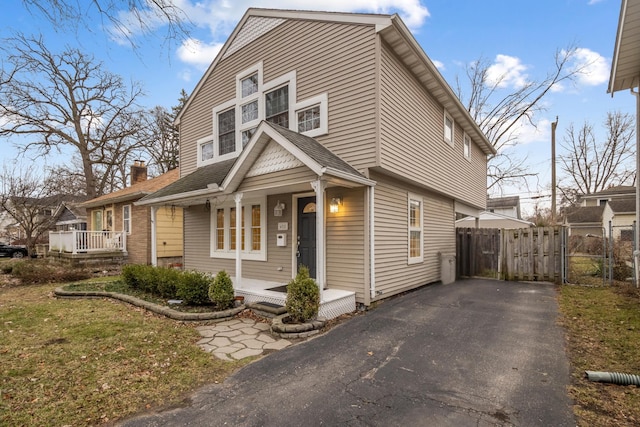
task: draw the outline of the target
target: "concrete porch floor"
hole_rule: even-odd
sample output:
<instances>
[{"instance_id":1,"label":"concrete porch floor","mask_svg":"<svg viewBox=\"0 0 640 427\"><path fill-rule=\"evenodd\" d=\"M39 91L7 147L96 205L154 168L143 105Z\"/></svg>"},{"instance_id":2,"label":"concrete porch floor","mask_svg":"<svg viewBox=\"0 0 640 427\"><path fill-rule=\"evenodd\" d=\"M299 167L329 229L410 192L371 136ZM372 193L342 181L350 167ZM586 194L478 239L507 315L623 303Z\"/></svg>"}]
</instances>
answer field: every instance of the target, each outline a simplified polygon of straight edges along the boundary
<instances>
[{"instance_id":1,"label":"concrete porch floor","mask_svg":"<svg viewBox=\"0 0 640 427\"><path fill-rule=\"evenodd\" d=\"M278 283L247 279L243 278L241 286L237 286L235 278L232 277L236 296L244 296L246 303L266 302L284 306L286 301L286 293L277 291L270 289L282 286L286 286L286 283ZM324 289L321 294L321 299L319 311L319 316L328 319L332 319L344 314L353 312L356 308L355 293L350 291L334 289Z\"/></svg>"}]
</instances>

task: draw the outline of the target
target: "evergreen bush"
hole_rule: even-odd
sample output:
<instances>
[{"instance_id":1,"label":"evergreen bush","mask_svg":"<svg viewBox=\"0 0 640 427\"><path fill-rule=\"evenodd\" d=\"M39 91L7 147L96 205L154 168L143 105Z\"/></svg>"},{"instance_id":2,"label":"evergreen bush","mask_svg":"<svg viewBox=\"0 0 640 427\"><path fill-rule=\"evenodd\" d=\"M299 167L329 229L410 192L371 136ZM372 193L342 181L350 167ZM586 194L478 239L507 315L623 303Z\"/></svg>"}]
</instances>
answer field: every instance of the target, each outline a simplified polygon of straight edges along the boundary
<instances>
[{"instance_id":1,"label":"evergreen bush","mask_svg":"<svg viewBox=\"0 0 640 427\"><path fill-rule=\"evenodd\" d=\"M177 298L183 300L184 303L188 305L202 305L210 302L209 295L209 290L212 280L207 274L194 271L186 271L181 274L181 279L177 284L176 294Z\"/></svg>"},{"instance_id":2,"label":"evergreen bush","mask_svg":"<svg viewBox=\"0 0 640 427\"><path fill-rule=\"evenodd\" d=\"M157 277L156 290L159 296L167 299L176 297L177 285L181 281L182 272L171 268L159 268L157 271Z\"/></svg>"},{"instance_id":3,"label":"evergreen bush","mask_svg":"<svg viewBox=\"0 0 640 427\"><path fill-rule=\"evenodd\" d=\"M320 294L318 286L314 279L310 278L308 267L301 266L295 279L291 280L287 286L287 291L286 308L291 320L298 323L302 323L312 319L316 318L319 310L320 300Z\"/></svg>"},{"instance_id":4,"label":"evergreen bush","mask_svg":"<svg viewBox=\"0 0 640 427\"><path fill-rule=\"evenodd\" d=\"M209 288L209 298L216 306L217 310L225 310L234 307L234 291L232 281L230 277L225 270L221 270L215 277Z\"/></svg>"}]
</instances>

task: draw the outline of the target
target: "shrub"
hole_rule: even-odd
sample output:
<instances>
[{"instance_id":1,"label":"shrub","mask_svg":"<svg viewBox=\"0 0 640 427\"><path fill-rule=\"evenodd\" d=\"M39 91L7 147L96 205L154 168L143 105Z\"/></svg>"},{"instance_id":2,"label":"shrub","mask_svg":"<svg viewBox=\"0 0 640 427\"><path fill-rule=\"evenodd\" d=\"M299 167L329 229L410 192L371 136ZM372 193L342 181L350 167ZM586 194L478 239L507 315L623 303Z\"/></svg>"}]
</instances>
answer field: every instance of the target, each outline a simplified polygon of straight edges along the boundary
<instances>
[{"instance_id":1,"label":"shrub","mask_svg":"<svg viewBox=\"0 0 640 427\"><path fill-rule=\"evenodd\" d=\"M132 264L123 265L121 274L122 278L126 285L133 289L137 290L141 289L140 279L142 270L145 266L142 265Z\"/></svg>"},{"instance_id":2,"label":"shrub","mask_svg":"<svg viewBox=\"0 0 640 427\"><path fill-rule=\"evenodd\" d=\"M61 282L75 281L91 277L91 273L86 270L53 265L45 260L25 260L14 263L11 272L12 275L20 280L22 284L56 283Z\"/></svg>"},{"instance_id":3,"label":"shrub","mask_svg":"<svg viewBox=\"0 0 640 427\"><path fill-rule=\"evenodd\" d=\"M204 273L192 271L186 271L182 273L181 278L177 285L176 294L177 298L182 300L189 305L202 305L210 302L208 293L211 282L211 278Z\"/></svg>"},{"instance_id":4,"label":"shrub","mask_svg":"<svg viewBox=\"0 0 640 427\"><path fill-rule=\"evenodd\" d=\"M221 270L215 277L209 288L209 297L219 311L234 307L234 291L232 281L230 277L225 270Z\"/></svg>"},{"instance_id":5,"label":"shrub","mask_svg":"<svg viewBox=\"0 0 640 427\"><path fill-rule=\"evenodd\" d=\"M289 282L287 288L286 308L292 321L297 322L304 322L308 320L313 319L317 316L320 302L320 292L315 280L309 277L309 271L307 267L301 266L295 279Z\"/></svg>"},{"instance_id":6,"label":"shrub","mask_svg":"<svg viewBox=\"0 0 640 427\"><path fill-rule=\"evenodd\" d=\"M158 268L156 276L157 283L156 284L156 290L159 296L163 298L173 298L176 296L177 286L178 283L181 279L182 272L181 271L169 268Z\"/></svg>"},{"instance_id":7,"label":"shrub","mask_svg":"<svg viewBox=\"0 0 640 427\"><path fill-rule=\"evenodd\" d=\"M11 262L6 262L5 264L4 262L0 268L3 274L11 274L13 269L13 263Z\"/></svg>"}]
</instances>

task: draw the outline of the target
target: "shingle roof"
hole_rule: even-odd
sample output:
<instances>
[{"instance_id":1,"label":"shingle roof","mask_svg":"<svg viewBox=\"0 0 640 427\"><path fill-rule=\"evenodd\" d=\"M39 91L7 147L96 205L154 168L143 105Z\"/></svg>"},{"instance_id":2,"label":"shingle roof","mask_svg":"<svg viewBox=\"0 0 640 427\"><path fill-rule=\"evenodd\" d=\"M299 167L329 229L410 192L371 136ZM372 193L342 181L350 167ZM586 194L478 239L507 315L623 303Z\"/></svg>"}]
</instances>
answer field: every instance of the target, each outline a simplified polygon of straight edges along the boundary
<instances>
[{"instance_id":1,"label":"shingle roof","mask_svg":"<svg viewBox=\"0 0 640 427\"><path fill-rule=\"evenodd\" d=\"M504 207L515 207L519 205L519 196L508 196L510 197L487 198L487 208Z\"/></svg>"},{"instance_id":2,"label":"shingle roof","mask_svg":"<svg viewBox=\"0 0 640 427\"><path fill-rule=\"evenodd\" d=\"M179 175L179 169L177 168L155 178L150 179L134 184L129 187L92 199L80 205L82 207L89 208L116 201L131 200L135 200L152 193L165 187L178 179Z\"/></svg>"},{"instance_id":3,"label":"shingle roof","mask_svg":"<svg viewBox=\"0 0 640 427\"><path fill-rule=\"evenodd\" d=\"M156 199L168 197L200 190L206 190L210 184L222 185L239 158L224 161L201 167L171 184L151 194L145 196L139 201L146 202ZM280 126L263 121L260 126L267 125L304 153L320 166L333 169L359 178L367 178L358 171L313 138L303 135ZM258 138L257 134L252 138Z\"/></svg>"},{"instance_id":4,"label":"shingle roof","mask_svg":"<svg viewBox=\"0 0 640 427\"><path fill-rule=\"evenodd\" d=\"M579 207L572 211L567 213L567 222L571 224L590 223L602 223L602 214L604 210L604 206L590 206L588 207Z\"/></svg>"},{"instance_id":5,"label":"shingle roof","mask_svg":"<svg viewBox=\"0 0 640 427\"><path fill-rule=\"evenodd\" d=\"M636 205L636 200L632 198L627 198L625 199L612 200L608 202L608 203L612 211L616 213L635 213Z\"/></svg>"},{"instance_id":6,"label":"shingle roof","mask_svg":"<svg viewBox=\"0 0 640 427\"><path fill-rule=\"evenodd\" d=\"M594 197L611 195L628 194L635 194L636 190L634 186L629 186L619 185L621 186L616 186L608 188L599 192L596 192L589 195L584 195L581 197Z\"/></svg>"},{"instance_id":7,"label":"shingle roof","mask_svg":"<svg viewBox=\"0 0 640 427\"><path fill-rule=\"evenodd\" d=\"M175 195L199 190L203 190L207 188L209 184L216 184L220 185L224 180L237 159L231 159L225 161L201 167L197 169L193 172L181 178L169 185L157 191L142 198L141 201Z\"/></svg>"},{"instance_id":8,"label":"shingle roof","mask_svg":"<svg viewBox=\"0 0 640 427\"><path fill-rule=\"evenodd\" d=\"M364 176L350 165L332 152L313 138L295 132L281 126L265 122L270 126L297 147L308 155L321 166L328 167L350 174Z\"/></svg>"}]
</instances>

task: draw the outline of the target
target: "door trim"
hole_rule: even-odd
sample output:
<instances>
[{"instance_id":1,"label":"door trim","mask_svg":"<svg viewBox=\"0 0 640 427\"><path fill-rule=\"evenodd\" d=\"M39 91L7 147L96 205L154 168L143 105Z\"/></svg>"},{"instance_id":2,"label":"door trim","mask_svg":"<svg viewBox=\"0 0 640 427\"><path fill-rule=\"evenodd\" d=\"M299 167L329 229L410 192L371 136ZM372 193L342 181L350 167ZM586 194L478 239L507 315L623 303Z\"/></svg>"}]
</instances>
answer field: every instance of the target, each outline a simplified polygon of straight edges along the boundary
<instances>
[{"instance_id":1,"label":"door trim","mask_svg":"<svg viewBox=\"0 0 640 427\"><path fill-rule=\"evenodd\" d=\"M298 193L292 195L292 207L291 214L292 218L291 237L291 269L292 279L296 277L297 273L297 264L296 247L297 243L298 221L298 201L300 198L313 197L317 196L315 192L311 191L312 192Z\"/></svg>"}]
</instances>

